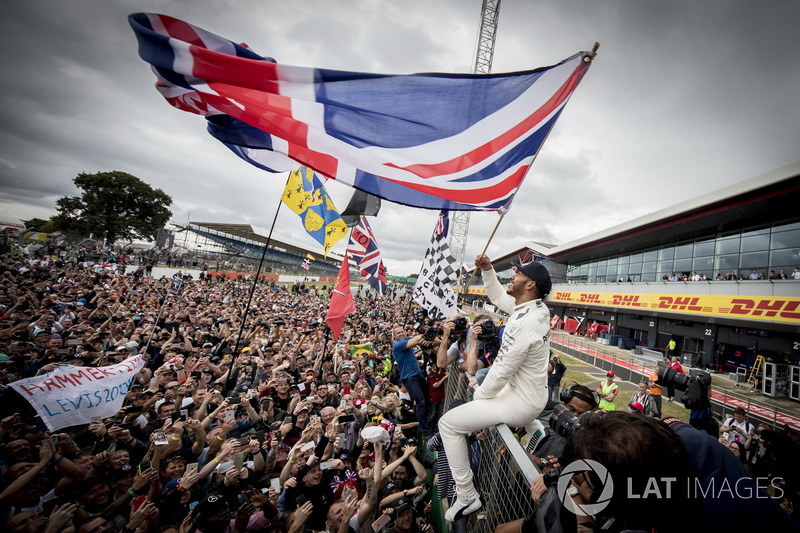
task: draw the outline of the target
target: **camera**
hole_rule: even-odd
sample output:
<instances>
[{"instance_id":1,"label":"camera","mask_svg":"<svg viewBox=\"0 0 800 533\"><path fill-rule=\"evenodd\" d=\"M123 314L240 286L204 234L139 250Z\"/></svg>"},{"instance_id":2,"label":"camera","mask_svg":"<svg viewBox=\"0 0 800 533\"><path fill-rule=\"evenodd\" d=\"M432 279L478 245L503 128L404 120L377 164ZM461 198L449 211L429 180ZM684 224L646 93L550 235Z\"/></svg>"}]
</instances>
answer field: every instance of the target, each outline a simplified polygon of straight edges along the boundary
<instances>
[{"instance_id":1,"label":"camera","mask_svg":"<svg viewBox=\"0 0 800 533\"><path fill-rule=\"evenodd\" d=\"M581 426L579 418L575 415L561 402L553 406L553 413L549 421L550 426L553 431L564 439L570 439Z\"/></svg>"},{"instance_id":2,"label":"camera","mask_svg":"<svg viewBox=\"0 0 800 533\"><path fill-rule=\"evenodd\" d=\"M478 340L484 342L489 342L497 339L498 329L495 323L490 320L479 323L479 325L481 328L481 333L477 337Z\"/></svg>"},{"instance_id":3,"label":"camera","mask_svg":"<svg viewBox=\"0 0 800 533\"><path fill-rule=\"evenodd\" d=\"M453 319L454 326L452 332L453 335L462 335L466 333L469 328L469 323L467 318L459 316Z\"/></svg>"},{"instance_id":4,"label":"camera","mask_svg":"<svg viewBox=\"0 0 800 533\"><path fill-rule=\"evenodd\" d=\"M431 342L435 340L443 335L443 330L440 328L431 326L425 329L423 336L424 340Z\"/></svg>"},{"instance_id":5,"label":"camera","mask_svg":"<svg viewBox=\"0 0 800 533\"><path fill-rule=\"evenodd\" d=\"M659 372L657 382L660 385L674 388L685 393L680 400L689 410L698 410L707 408L711 405L708 396L708 388L711 383L711 379L710 374L700 371L693 372L693 375L680 374L674 369L668 366L663 366Z\"/></svg>"}]
</instances>

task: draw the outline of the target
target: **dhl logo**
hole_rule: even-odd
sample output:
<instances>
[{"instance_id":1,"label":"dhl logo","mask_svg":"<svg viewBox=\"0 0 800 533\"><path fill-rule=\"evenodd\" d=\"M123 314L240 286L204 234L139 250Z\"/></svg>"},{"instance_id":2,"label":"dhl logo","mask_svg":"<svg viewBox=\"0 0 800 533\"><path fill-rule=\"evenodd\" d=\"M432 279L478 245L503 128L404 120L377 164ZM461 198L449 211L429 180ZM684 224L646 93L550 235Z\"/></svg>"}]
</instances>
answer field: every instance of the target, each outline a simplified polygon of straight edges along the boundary
<instances>
[{"instance_id":1,"label":"dhl logo","mask_svg":"<svg viewBox=\"0 0 800 533\"><path fill-rule=\"evenodd\" d=\"M600 295L596 293L581 293L579 301L583 303L600 303Z\"/></svg>"},{"instance_id":2,"label":"dhl logo","mask_svg":"<svg viewBox=\"0 0 800 533\"><path fill-rule=\"evenodd\" d=\"M699 305L700 297L683 297L661 296L658 299L658 305L656 306L658 309L683 310L699 312L703 310L703 306Z\"/></svg>"},{"instance_id":3,"label":"dhl logo","mask_svg":"<svg viewBox=\"0 0 800 533\"><path fill-rule=\"evenodd\" d=\"M613 294L612 299L611 305L625 307L642 307L646 305L644 302L640 302L640 295L623 295Z\"/></svg>"},{"instance_id":4,"label":"dhl logo","mask_svg":"<svg viewBox=\"0 0 800 533\"><path fill-rule=\"evenodd\" d=\"M729 312L730 314L759 316L770 317L777 317L796 320L800 319L800 312L797 311L800 306L800 301L792 301L776 299L768 300L731 299L732 306Z\"/></svg>"}]
</instances>

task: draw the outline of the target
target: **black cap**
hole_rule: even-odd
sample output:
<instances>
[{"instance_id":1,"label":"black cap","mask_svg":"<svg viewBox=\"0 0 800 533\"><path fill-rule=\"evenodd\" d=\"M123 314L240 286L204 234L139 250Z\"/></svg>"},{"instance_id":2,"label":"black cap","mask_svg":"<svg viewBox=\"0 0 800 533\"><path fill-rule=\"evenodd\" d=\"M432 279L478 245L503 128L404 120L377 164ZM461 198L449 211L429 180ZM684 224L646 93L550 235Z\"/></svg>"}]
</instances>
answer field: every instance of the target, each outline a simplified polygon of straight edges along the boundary
<instances>
[{"instance_id":1,"label":"black cap","mask_svg":"<svg viewBox=\"0 0 800 533\"><path fill-rule=\"evenodd\" d=\"M194 516L202 515L204 518L208 518L228 509L227 505L223 496L213 494L207 496L198 503L194 510Z\"/></svg>"},{"instance_id":2,"label":"black cap","mask_svg":"<svg viewBox=\"0 0 800 533\"><path fill-rule=\"evenodd\" d=\"M126 464L119 467L114 470L113 475L115 479L119 479L135 473L132 466L130 464Z\"/></svg>"},{"instance_id":3,"label":"black cap","mask_svg":"<svg viewBox=\"0 0 800 533\"><path fill-rule=\"evenodd\" d=\"M539 262L533 261L522 264L514 262L511 263L513 267L517 268L520 272L535 282L539 290L541 297L545 296L551 291L552 283L549 272L545 266Z\"/></svg>"},{"instance_id":4,"label":"black cap","mask_svg":"<svg viewBox=\"0 0 800 533\"><path fill-rule=\"evenodd\" d=\"M405 510L410 508L413 509L413 504L410 498L406 497L402 497L396 501L393 505L395 511L398 515Z\"/></svg>"}]
</instances>

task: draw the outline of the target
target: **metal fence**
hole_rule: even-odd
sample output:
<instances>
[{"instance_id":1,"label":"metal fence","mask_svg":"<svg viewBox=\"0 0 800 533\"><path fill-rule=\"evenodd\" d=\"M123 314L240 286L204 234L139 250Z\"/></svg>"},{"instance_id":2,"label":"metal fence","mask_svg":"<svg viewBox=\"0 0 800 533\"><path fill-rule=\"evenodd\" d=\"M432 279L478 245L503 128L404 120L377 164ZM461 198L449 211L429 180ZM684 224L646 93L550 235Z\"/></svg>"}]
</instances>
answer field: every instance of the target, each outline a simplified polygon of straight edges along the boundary
<instances>
[{"instance_id":1,"label":"metal fence","mask_svg":"<svg viewBox=\"0 0 800 533\"><path fill-rule=\"evenodd\" d=\"M476 487L481 495L483 506L481 510L471 515L468 529L470 533L492 533L498 525L525 517L533 512L533 503L530 497L530 485L540 473L517 439L505 424L500 424L483 431L478 441L478 451L475 456L478 467L475 479ZM445 398L445 406L449 406L453 400L471 401L472 395L467 376L454 363L449 370Z\"/></svg>"}]
</instances>

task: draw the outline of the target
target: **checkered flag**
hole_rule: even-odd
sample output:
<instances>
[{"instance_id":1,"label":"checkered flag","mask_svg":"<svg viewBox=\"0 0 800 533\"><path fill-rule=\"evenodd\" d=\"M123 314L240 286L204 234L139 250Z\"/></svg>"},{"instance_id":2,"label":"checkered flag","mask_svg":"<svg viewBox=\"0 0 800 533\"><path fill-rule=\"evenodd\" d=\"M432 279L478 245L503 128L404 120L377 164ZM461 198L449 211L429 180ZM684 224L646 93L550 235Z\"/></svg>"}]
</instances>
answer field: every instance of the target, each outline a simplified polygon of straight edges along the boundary
<instances>
[{"instance_id":1,"label":"checkered flag","mask_svg":"<svg viewBox=\"0 0 800 533\"><path fill-rule=\"evenodd\" d=\"M448 243L449 223L449 217L447 212L441 211L431 239L431 243L426 253L420 274L415 285L413 296L415 301L426 310L431 318L438 319L445 319L457 311L456 296L452 289L451 284L458 281L459 271L459 264L450 251Z\"/></svg>"}]
</instances>

